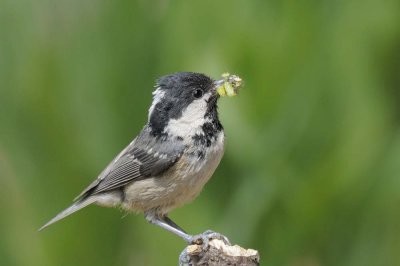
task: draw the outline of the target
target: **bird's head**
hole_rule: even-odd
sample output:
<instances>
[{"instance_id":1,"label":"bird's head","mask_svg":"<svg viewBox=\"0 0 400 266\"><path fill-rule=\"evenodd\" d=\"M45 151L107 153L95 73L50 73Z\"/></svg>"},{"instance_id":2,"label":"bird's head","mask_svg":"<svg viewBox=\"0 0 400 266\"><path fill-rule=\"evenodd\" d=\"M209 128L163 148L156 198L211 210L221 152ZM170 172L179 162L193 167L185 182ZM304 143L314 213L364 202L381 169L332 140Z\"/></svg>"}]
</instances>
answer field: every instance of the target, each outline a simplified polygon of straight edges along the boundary
<instances>
[{"instance_id":1,"label":"bird's head","mask_svg":"<svg viewBox=\"0 0 400 266\"><path fill-rule=\"evenodd\" d=\"M149 111L149 120L148 125L151 129L153 135L170 134L181 136L193 135L206 123L216 123L218 127L223 127L219 124L217 109L217 101L219 97L216 89L221 85L221 81L216 81L203 74L188 72L180 72L159 78L156 85L156 89L153 93L153 101Z\"/></svg>"}]
</instances>

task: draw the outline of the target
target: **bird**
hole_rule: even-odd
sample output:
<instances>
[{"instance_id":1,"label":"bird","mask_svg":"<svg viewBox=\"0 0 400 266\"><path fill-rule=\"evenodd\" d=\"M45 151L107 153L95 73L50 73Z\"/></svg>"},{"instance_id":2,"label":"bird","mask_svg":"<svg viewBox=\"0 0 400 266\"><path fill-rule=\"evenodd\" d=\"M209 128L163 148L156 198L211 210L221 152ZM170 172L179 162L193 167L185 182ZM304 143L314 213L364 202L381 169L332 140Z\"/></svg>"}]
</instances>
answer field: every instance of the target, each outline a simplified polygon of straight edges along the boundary
<instances>
[{"instance_id":1,"label":"bird","mask_svg":"<svg viewBox=\"0 0 400 266\"><path fill-rule=\"evenodd\" d=\"M105 207L118 207L129 212L143 213L146 220L152 224L159 226L182 238L189 243L193 243L198 236L191 236L169 218L168 214L174 209L192 201L198 196L215 171L224 154L225 138L224 129L219 119L217 103L220 97L218 90L227 79L215 80L201 73L187 72L178 72L161 77L157 80L151 105L148 112L148 121L134 140L116 156L94 181L75 198L73 204L61 212L40 228L39 231L83 208L93 204Z\"/></svg>"}]
</instances>

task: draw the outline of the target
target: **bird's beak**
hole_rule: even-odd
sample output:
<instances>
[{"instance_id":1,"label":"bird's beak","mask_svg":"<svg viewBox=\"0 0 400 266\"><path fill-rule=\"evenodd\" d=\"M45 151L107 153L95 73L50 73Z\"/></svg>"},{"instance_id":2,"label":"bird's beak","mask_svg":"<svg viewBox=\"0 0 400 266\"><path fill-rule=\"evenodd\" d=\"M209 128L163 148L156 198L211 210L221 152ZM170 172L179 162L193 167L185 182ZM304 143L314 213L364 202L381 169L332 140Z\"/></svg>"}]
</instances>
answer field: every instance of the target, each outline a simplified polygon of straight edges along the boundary
<instances>
[{"instance_id":1,"label":"bird's beak","mask_svg":"<svg viewBox=\"0 0 400 266\"><path fill-rule=\"evenodd\" d=\"M224 84L225 80L223 79L218 80L214 81L213 87L213 91L214 93L219 95L220 96L224 96L220 94L221 90L220 88L223 86L224 86Z\"/></svg>"},{"instance_id":2,"label":"bird's beak","mask_svg":"<svg viewBox=\"0 0 400 266\"><path fill-rule=\"evenodd\" d=\"M225 80L223 79L218 80L214 81L214 86L217 88L222 85L224 84Z\"/></svg>"}]
</instances>

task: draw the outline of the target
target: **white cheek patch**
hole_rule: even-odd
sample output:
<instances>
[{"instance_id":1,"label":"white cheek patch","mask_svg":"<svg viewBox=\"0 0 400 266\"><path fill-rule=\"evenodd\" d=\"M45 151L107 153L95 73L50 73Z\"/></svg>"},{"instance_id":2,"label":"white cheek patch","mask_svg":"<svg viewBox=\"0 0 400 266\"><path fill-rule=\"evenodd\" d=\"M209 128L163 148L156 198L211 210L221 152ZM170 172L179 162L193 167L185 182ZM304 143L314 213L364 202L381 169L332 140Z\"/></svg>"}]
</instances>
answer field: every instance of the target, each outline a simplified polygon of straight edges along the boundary
<instances>
[{"instance_id":1,"label":"white cheek patch","mask_svg":"<svg viewBox=\"0 0 400 266\"><path fill-rule=\"evenodd\" d=\"M150 118L153 112L156 105L160 102L161 102L165 95L165 91L160 88L158 88L152 93L153 95L153 101L151 107L150 106L148 116L150 120Z\"/></svg>"},{"instance_id":2,"label":"white cheek patch","mask_svg":"<svg viewBox=\"0 0 400 266\"><path fill-rule=\"evenodd\" d=\"M165 129L165 132L171 135L176 136L180 136L184 137L191 136L201 133L201 126L207 122L212 122L209 118L204 117L208 108L208 103L207 105L206 99L210 99L211 93L207 93L201 98L193 101L183 112L180 118L176 119L171 119L168 123Z\"/></svg>"}]
</instances>

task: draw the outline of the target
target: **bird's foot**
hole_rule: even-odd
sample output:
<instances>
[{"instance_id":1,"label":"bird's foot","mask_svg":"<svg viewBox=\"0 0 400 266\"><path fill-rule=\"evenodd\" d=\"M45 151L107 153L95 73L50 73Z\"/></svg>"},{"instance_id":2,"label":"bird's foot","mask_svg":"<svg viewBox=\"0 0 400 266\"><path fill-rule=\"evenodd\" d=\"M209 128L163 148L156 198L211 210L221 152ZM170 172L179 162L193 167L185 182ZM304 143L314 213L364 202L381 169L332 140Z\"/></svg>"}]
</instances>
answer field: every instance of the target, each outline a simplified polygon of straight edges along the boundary
<instances>
[{"instance_id":1,"label":"bird's foot","mask_svg":"<svg viewBox=\"0 0 400 266\"><path fill-rule=\"evenodd\" d=\"M219 233L215 232L211 230L208 230L204 232L204 233L192 236L190 238L188 242L191 244L203 245L201 246L205 249L208 245L210 240L214 239L218 239L222 241L227 245L231 245L229 239L223 235Z\"/></svg>"},{"instance_id":2,"label":"bird's foot","mask_svg":"<svg viewBox=\"0 0 400 266\"><path fill-rule=\"evenodd\" d=\"M220 240L226 244L227 246L231 246L229 239L223 235L219 233L215 232L211 230L204 231L204 233L192 236L189 235L184 239L188 242L189 246L183 250L179 257L180 265L182 266L193 265L189 263L192 255L195 254L202 254L208 251L211 246L209 244L211 240L216 239Z\"/></svg>"}]
</instances>

